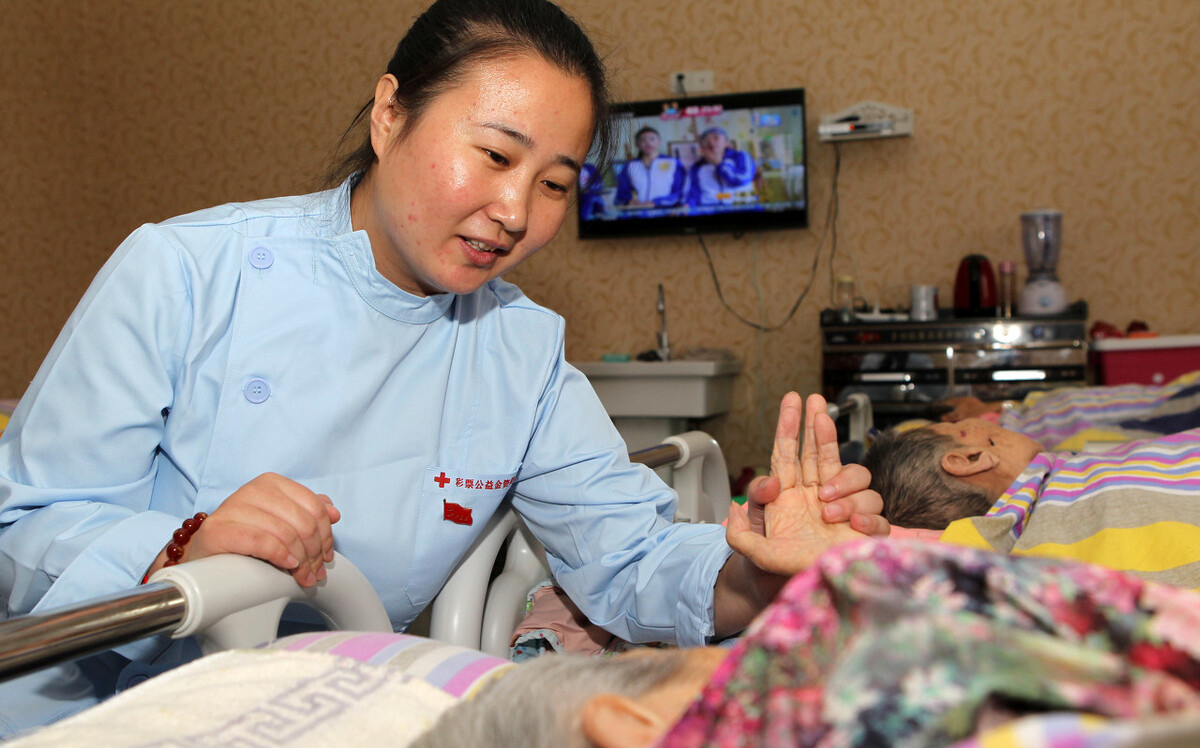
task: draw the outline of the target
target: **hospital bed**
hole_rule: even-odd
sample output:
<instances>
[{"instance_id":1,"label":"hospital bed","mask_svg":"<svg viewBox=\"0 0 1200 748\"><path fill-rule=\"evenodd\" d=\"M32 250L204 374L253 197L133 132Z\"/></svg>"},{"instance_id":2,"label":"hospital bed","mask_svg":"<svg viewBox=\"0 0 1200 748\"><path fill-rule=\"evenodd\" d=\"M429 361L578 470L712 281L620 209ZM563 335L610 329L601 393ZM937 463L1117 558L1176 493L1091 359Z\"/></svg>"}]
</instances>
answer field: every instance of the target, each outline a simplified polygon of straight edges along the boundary
<instances>
[{"instance_id":1,"label":"hospital bed","mask_svg":"<svg viewBox=\"0 0 1200 748\"><path fill-rule=\"evenodd\" d=\"M327 582L313 590L300 590L289 575L256 560L240 557L215 557L173 567L156 574L148 584L126 594L73 609L0 623L0 679L154 633L199 637L206 652L246 646L273 638L280 612L292 601L306 602L316 608L332 627L388 632L391 625L364 577L338 555L330 566ZM488 642L489 623L508 636L529 586L547 575L541 550L513 514L497 515L433 605L431 634L476 649ZM162 709L177 709L170 718L215 723L207 704L198 711L196 699L205 696L232 712L221 724L241 726L261 719L266 699L255 694L254 703L229 705L237 696L221 694L224 688L239 684L246 693L258 687L260 680L246 686L240 678L253 676L277 658L291 666L290 650L255 654L243 650L217 653L187 667L188 689L169 673L154 679L153 686L133 688L116 697L132 696L115 709L88 709L93 721L74 724L76 742L58 742L64 733L56 732L36 746L95 745L98 734L115 736L111 745L131 744L130 723L142 729L147 718L158 717ZM665 444L630 456L649 465L673 464L681 496L679 515L697 521L718 521L727 509L729 497L724 461L714 440L699 432L671 437ZM399 680L376 673L370 690L347 701L357 708L338 723L340 742L372 744L362 720L394 713L399 705L417 704L396 723L430 722L446 705L415 700L424 693L383 688ZM325 659L326 676L309 678L315 689L333 681L345 682L375 660L347 664L345 657ZM1200 719L1155 722L1189 729L1183 740L1195 740L1200 733ZM298 699L290 690L283 701L291 721L323 710L290 708ZM307 723L288 722L290 730L316 735ZM1096 729L1095 719L1074 729L1081 733ZM506 553L498 575L491 574L500 552ZM849 417L861 406L841 407L840 416ZM1032 739L1006 743L1024 746L1045 745ZM229 578L247 581L228 591ZM96 733L96 723L106 724L110 732ZM382 634L391 641L400 635ZM208 670L194 669L208 662Z\"/></svg>"},{"instance_id":2,"label":"hospital bed","mask_svg":"<svg viewBox=\"0 0 1200 748\"><path fill-rule=\"evenodd\" d=\"M283 610L292 602L311 606L333 630L392 631L386 612L366 578L341 555L336 553L325 582L312 589L299 588L290 575L254 558L230 555L212 557L162 569L139 588L60 610L0 622L0 680L156 634L167 634L174 638L196 636L204 653L256 646L274 639ZM433 639L506 657L509 637L523 614L526 594L538 582L550 576L543 549L512 510L497 512L431 606L428 635ZM666 438L661 445L630 454L631 460L652 467L671 466L679 500L676 521L721 522L727 516L730 494L726 465L717 442L705 432L694 431ZM504 557L499 575L492 574L502 553Z\"/></svg>"}]
</instances>

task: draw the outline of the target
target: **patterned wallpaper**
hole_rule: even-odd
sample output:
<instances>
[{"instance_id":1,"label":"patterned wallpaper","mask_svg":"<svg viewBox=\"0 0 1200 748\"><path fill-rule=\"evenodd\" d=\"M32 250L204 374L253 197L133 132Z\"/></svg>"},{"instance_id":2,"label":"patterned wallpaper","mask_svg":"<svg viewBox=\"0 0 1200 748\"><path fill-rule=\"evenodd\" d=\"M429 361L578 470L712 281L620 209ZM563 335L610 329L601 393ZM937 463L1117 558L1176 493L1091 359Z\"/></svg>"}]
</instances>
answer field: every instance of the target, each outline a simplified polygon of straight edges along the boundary
<instances>
[{"instance_id":1,"label":"patterned wallpaper","mask_svg":"<svg viewBox=\"0 0 1200 748\"><path fill-rule=\"evenodd\" d=\"M1200 65L1200 4L1191 0L865 0L856 3L674 0L564 0L607 54L621 98L664 97L671 70L712 69L718 92L804 86L811 103L810 134L821 116L867 99L914 109L915 137L843 144L835 272L855 275L860 295L885 305L902 303L911 283L936 283L947 301L960 257L980 251L993 260L1020 260L1019 213L1033 207L1056 207L1064 212L1064 249L1059 271L1072 299L1087 299L1093 316L1123 326L1136 317L1162 333L1196 332L1200 305ZM21 393L95 271L120 240L139 224L224 201L300 192L315 185L332 147L371 88L398 35L423 4L412 0L105 0L0 0L0 259L3 269L0 328L5 330L0 395ZM814 254L820 248L817 276L797 315L775 333L756 333L722 308L696 238L578 242L572 220L553 244L511 276L532 296L565 314L569 359L593 360L608 352L634 353L654 346L656 284L665 286L674 348L727 348L744 362L731 413L703 423L725 448L731 470L764 461L777 397L787 388L810 391L820 385L817 313L829 303L830 245L820 246L834 163L833 148L809 138L813 228L707 239L725 298L739 314L770 325L779 323L813 277Z\"/></svg>"}]
</instances>

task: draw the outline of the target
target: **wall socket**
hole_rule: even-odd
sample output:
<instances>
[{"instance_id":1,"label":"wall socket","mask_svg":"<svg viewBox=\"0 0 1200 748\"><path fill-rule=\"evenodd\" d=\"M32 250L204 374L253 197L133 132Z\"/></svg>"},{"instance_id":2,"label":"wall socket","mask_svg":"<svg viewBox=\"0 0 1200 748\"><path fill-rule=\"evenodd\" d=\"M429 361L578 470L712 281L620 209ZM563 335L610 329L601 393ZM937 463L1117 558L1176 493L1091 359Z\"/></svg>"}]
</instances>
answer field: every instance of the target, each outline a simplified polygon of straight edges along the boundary
<instances>
[{"instance_id":1,"label":"wall socket","mask_svg":"<svg viewBox=\"0 0 1200 748\"><path fill-rule=\"evenodd\" d=\"M689 95L697 93L710 92L714 90L714 75L712 70L694 70L690 71L678 71L670 74L668 80L670 89L674 94Z\"/></svg>"}]
</instances>

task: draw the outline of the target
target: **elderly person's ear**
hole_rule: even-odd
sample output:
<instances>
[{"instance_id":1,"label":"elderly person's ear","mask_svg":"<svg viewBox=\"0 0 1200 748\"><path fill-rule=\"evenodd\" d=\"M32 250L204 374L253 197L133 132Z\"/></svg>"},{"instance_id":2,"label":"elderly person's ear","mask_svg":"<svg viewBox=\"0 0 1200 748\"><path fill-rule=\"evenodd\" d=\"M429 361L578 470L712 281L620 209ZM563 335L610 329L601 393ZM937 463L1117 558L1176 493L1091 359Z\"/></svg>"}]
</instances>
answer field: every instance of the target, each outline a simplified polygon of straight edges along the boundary
<instances>
[{"instance_id":1,"label":"elderly person's ear","mask_svg":"<svg viewBox=\"0 0 1200 748\"><path fill-rule=\"evenodd\" d=\"M581 727L586 737L598 748L648 748L664 735L671 724L657 711L625 696L607 692L592 697L584 705L581 716Z\"/></svg>"},{"instance_id":2,"label":"elderly person's ear","mask_svg":"<svg viewBox=\"0 0 1200 748\"><path fill-rule=\"evenodd\" d=\"M984 473L996 467L1000 461L999 457L993 452L982 447L958 446L948 451L942 456L941 463L942 468L949 474L959 478L964 478Z\"/></svg>"}]
</instances>

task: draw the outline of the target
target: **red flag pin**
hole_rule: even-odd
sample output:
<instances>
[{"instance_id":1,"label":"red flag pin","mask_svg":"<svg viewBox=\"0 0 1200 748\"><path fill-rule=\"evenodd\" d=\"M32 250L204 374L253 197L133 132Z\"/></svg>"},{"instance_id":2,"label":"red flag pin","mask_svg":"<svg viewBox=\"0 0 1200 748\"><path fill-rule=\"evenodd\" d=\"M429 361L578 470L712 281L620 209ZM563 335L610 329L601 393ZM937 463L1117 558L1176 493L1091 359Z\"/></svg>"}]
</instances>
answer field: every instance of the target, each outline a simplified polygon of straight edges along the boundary
<instances>
[{"instance_id":1,"label":"red flag pin","mask_svg":"<svg viewBox=\"0 0 1200 748\"><path fill-rule=\"evenodd\" d=\"M462 506L456 503L443 500L443 520L462 525L473 525L472 512L470 508Z\"/></svg>"}]
</instances>

